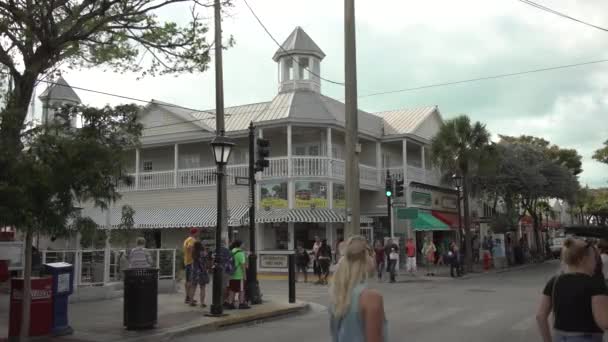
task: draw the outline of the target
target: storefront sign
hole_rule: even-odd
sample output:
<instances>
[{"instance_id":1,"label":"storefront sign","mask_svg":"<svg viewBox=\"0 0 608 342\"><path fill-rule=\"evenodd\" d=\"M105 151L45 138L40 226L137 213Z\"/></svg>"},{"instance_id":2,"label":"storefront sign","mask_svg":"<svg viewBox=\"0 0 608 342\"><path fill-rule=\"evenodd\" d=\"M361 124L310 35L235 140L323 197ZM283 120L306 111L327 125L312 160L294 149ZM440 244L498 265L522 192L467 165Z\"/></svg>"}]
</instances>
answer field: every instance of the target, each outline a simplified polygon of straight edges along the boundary
<instances>
[{"instance_id":1,"label":"storefront sign","mask_svg":"<svg viewBox=\"0 0 608 342\"><path fill-rule=\"evenodd\" d=\"M287 182L276 182L274 183L267 183L261 184L260 190L261 194L260 207L263 208L288 208L287 191Z\"/></svg>"},{"instance_id":2,"label":"storefront sign","mask_svg":"<svg viewBox=\"0 0 608 342\"><path fill-rule=\"evenodd\" d=\"M401 208L397 209L397 218L405 220L406 219L414 219L418 218L418 208Z\"/></svg>"},{"instance_id":3,"label":"storefront sign","mask_svg":"<svg viewBox=\"0 0 608 342\"><path fill-rule=\"evenodd\" d=\"M413 191L411 194L412 202L414 204L424 206L431 206L432 204L431 194L429 193L425 193Z\"/></svg>"},{"instance_id":4,"label":"storefront sign","mask_svg":"<svg viewBox=\"0 0 608 342\"><path fill-rule=\"evenodd\" d=\"M295 183L295 208L308 208L312 207L321 208L327 208L327 183L321 182L316 182L300 181Z\"/></svg>"},{"instance_id":5,"label":"storefront sign","mask_svg":"<svg viewBox=\"0 0 608 342\"><path fill-rule=\"evenodd\" d=\"M450 196L451 197L445 196L443 197L442 198L442 202L441 202L443 209L457 209L457 201L456 197Z\"/></svg>"},{"instance_id":6,"label":"storefront sign","mask_svg":"<svg viewBox=\"0 0 608 342\"><path fill-rule=\"evenodd\" d=\"M287 268L288 266L288 255L279 255L261 254L260 257L260 264L261 268Z\"/></svg>"}]
</instances>

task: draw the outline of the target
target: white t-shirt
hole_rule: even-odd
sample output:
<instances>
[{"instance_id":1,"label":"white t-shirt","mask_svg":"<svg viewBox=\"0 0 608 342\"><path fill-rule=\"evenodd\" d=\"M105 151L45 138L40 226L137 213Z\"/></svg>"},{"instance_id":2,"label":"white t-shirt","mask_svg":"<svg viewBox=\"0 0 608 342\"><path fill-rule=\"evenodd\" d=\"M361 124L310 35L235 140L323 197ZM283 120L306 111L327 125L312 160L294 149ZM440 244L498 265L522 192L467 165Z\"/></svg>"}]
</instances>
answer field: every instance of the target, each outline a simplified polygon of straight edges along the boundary
<instances>
[{"instance_id":1,"label":"white t-shirt","mask_svg":"<svg viewBox=\"0 0 608 342\"><path fill-rule=\"evenodd\" d=\"M602 267L603 265L602 269L604 276L605 279L608 279L608 254L602 253L601 255Z\"/></svg>"}]
</instances>

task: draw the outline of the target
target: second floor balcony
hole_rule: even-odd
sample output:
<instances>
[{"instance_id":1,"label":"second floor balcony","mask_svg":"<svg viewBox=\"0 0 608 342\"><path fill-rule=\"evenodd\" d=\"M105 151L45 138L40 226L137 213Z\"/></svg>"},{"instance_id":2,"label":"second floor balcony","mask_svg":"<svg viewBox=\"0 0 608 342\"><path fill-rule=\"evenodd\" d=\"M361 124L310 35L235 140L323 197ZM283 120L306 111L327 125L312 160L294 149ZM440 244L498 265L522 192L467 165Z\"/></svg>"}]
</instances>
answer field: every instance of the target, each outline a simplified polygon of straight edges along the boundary
<instances>
[{"instance_id":1,"label":"second floor balcony","mask_svg":"<svg viewBox=\"0 0 608 342\"><path fill-rule=\"evenodd\" d=\"M264 171L257 174L257 179L263 180L299 178L320 178L343 182L345 177L345 160L326 157L302 156L293 156L291 157L279 157L269 158L270 164ZM208 167L178 169L159 171L144 171L129 173L134 179L131 185L122 184L118 187L120 192L171 189L178 188L207 187L216 186L216 167L210 166ZM384 187L387 169L393 177L402 178L405 174L407 181L426 182L434 182L439 180L436 172L413 166L407 166L407 171L402 167L381 168L360 164L359 169L361 188L375 190ZM235 177L248 177L248 164L227 165L227 179L228 185L235 185Z\"/></svg>"}]
</instances>

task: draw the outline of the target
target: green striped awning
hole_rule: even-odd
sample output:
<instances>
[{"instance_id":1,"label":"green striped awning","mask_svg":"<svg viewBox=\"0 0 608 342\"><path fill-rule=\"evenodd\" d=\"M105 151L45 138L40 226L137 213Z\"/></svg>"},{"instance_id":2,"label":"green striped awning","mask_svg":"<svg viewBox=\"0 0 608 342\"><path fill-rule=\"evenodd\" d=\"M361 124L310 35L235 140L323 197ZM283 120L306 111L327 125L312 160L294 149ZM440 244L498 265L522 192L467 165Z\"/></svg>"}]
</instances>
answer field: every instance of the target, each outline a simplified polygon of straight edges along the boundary
<instances>
[{"instance_id":1,"label":"green striped awning","mask_svg":"<svg viewBox=\"0 0 608 342\"><path fill-rule=\"evenodd\" d=\"M415 231L443 231L450 230L449 226L435 217L429 213L419 211L416 219L412 220L412 226Z\"/></svg>"},{"instance_id":2,"label":"green striped awning","mask_svg":"<svg viewBox=\"0 0 608 342\"><path fill-rule=\"evenodd\" d=\"M256 211L255 223L275 223L288 222L289 214L290 209L270 209L268 210L264 209L260 209ZM244 222L248 223L249 221L248 217L244 218Z\"/></svg>"},{"instance_id":3,"label":"green striped awning","mask_svg":"<svg viewBox=\"0 0 608 342\"><path fill-rule=\"evenodd\" d=\"M331 209L321 208L316 208L314 209L291 209L289 216L289 222L310 223L341 223L345 222L345 217L338 212Z\"/></svg>"}]
</instances>

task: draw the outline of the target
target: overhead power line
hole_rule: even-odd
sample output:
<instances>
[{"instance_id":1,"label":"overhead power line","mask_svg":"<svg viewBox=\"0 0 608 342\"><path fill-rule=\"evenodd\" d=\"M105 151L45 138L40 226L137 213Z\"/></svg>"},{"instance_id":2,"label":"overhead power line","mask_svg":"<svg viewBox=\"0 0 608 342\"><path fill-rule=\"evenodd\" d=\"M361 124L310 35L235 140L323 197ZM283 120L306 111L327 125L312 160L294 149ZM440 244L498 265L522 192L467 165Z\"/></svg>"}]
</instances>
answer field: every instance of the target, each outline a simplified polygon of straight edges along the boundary
<instances>
[{"instance_id":1,"label":"overhead power line","mask_svg":"<svg viewBox=\"0 0 608 342\"><path fill-rule=\"evenodd\" d=\"M208 111L195 109L178 105L162 102L164 103L160 103L148 100L145 100L129 96L123 95L97 90L81 87L70 85L70 88L88 92L104 95L112 97L120 98L129 100L143 103L154 104L177 108L182 109L189 110L193 112L197 112L204 113L210 115L215 116L215 113ZM43 79L39 79L38 81L52 85L66 87L65 85L56 82Z\"/></svg>"},{"instance_id":2,"label":"overhead power line","mask_svg":"<svg viewBox=\"0 0 608 342\"><path fill-rule=\"evenodd\" d=\"M361 98L384 95L397 93L406 92L438 87L448 86L466 83L482 81L516 76L541 72L570 68L581 66L608 62L608 58L607 59L599 60L566 65L536 69L532 70L487 76L475 78L456 81L438 83L402 89L371 93L364 95L358 97Z\"/></svg>"},{"instance_id":3,"label":"overhead power line","mask_svg":"<svg viewBox=\"0 0 608 342\"><path fill-rule=\"evenodd\" d=\"M608 59L571 64L523 71L475 78L455 81L437 83L395 90L391 90L371 93L359 96L359 98L363 98L407 92L454 85L476 82L488 80L504 78L549 71L608 62ZM76 86L70 86L71 88L83 91L145 103L154 104L162 106L189 110L193 113L204 113L215 117L215 113L210 111L195 109L183 106L162 102L162 103L136 98L129 96L117 94ZM196 119L185 121L178 123L154 126L144 128L149 129L177 125L185 123L209 120L209 118ZM256 110L239 112L238 114L234 114L226 113L226 116L242 115L262 112L266 108ZM62 86L64 86L55 82L41 79L40 82ZM279 106L274 109L293 107L294 106ZM307 103L300 103L301 106ZM231 106L235 108L240 106Z\"/></svg>"},{"instance_id":4,"label":"overhead power line","mask_svg":"<svg viewBox=\"0 0 608 342\"><path fill-rule=\"evenodd\" d=\"M267 34L282 51L288 53L279 42L275 38L258 16L246 0L243 0L246 5L250 11L257 21ZM301 67L306 70L312 75L326 82L338 85L345 86L345 83L331 80L323 77L319 74L315 73L307 67L306 67L293 57L290 58Z\"/></svg>"},{"instance_id":5,"label":"overhead power line","mask_svg":"<svg viewBox=\"0 0 608 342\"><path fill-rule=\"evenodd\" d=\"M590 23L570 16L561 12L552 9L540 4L534 2L529 0L518 0L518 1L536 8L559 16L579 23L608 33L608 29Z\"/></svg>"}]
</instances>

